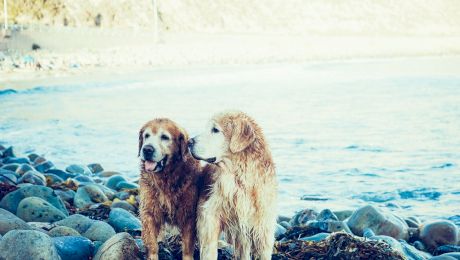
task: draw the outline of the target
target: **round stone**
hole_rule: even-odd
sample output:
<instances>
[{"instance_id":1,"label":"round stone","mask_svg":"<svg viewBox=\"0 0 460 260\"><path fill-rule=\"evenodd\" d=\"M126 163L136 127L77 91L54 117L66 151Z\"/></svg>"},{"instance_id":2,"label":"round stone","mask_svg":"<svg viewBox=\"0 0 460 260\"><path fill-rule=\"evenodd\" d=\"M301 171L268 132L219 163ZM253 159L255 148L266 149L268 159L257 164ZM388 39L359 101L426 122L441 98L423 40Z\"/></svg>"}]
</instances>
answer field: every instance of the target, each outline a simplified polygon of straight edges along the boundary
<instances>
[{"instance_id":1,"label":"round stone","mask_svg":"<svg viewBox=\"0 0 460 260\"><path fill-rule=\"evenodd\" d=\"M67 216L64 213L46 201L40 198L36 197L27 197L22 200L19 205L17 209L17 216L24 220L28 222L53 222L61 220Z\"/></svg>"},{"instance_id":2,"label":"round stone","mask_svg":"<svg viewBox=\"0 0 460 260\"><path fill-rule=\"evenodd\" d=\"M3 237L0 242L1 259L16 259L39 260L59 260L61 259L50 237L40 231L30 230L12 230Z\"/></svg>"}]
</instances>

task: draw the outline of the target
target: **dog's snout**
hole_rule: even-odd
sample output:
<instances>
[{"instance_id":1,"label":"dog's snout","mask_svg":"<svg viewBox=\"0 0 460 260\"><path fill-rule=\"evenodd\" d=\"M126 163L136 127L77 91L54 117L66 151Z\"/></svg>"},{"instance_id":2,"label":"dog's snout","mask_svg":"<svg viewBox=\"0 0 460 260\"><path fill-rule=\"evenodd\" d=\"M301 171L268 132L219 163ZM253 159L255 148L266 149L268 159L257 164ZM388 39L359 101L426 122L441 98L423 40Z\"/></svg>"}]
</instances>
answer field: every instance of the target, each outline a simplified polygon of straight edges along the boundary
<instances>
[{"instance_id":1,"label":"dog's snout","mask_svg":"<svg viewBox=\"0 0 460 260\"><path fill-rule=\"evenodd\" d=\"M191 148L192 148L195 143L195 139L193 138L191 138L188 142L188 147Z\"/></svg>"},{"instance_id":2,"label":"dog's snout","mask_svg":"<svg viewBox=\"0 0 460 260\"><path fill-rule=\"evenodd\" d=\"M155 151L154 147L150 145L145 145L147 146L144 146L142 150L143 152L144 158L147 160L151 160L153 156L154 151Z\"/></svg>"}]
</instances>

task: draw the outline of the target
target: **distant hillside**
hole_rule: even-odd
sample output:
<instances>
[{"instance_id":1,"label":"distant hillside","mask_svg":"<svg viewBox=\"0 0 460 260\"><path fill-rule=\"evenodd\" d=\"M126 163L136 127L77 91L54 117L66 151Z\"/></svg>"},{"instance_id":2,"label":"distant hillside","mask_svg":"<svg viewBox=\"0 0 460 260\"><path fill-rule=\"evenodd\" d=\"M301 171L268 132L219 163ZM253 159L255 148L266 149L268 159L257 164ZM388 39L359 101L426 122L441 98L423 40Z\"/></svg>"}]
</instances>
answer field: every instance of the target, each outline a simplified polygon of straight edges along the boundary
<instances>
[{"instance_id":1,"label":"distant hillside","mask_svg":"<svg viewBox=\"0 0 460 260\"><path fill-rule=\"evenodd\" d=\"M460 35L460 0L454 0L309 0L158 0L158 9L160 20L160 26L162 30L189 32L278 32L311 34L360 35ZM153 0L8 0L11 23L32 24L36 23L53 25L119 27L140 28L153 26ZM0 5L3 11L3 0Z\"/></svg>"}]
</instances>

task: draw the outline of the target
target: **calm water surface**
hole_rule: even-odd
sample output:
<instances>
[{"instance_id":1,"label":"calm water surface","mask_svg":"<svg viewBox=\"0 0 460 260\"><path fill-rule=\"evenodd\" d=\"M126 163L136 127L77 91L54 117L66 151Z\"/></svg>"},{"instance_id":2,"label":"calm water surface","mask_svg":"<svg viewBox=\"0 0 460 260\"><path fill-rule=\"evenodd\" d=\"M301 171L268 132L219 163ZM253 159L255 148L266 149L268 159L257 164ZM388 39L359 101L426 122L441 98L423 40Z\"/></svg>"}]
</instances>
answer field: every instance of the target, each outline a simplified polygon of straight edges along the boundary
<instances>
[{"instance_id":1,"label":"calm water surface","mask_svg":"<svg viewBox=\"0 0 460 260\"><path fill-rule=\"evenodd\" d=\"M269 141L278 170L279 188L279 213L288 215L305 207L341 209L351 209L369 203L392 206L399 214L420 216L426 218L460 215L460 57L448 57L345 62L328 62L291 65L270 65L162 69L94 81L69 79L65 84L40 86L25 90L0 95L0 142L15 146L17 153L39 152L60 167L73 163L99 162L108 170L115 170L134 178L138 175L137 150L138 129L145 121L157 117L170 117L187 129L191 136L200 132L212 114L225 109L240 109L252 115L262 126Z\"/></svg>"}]
</instances>

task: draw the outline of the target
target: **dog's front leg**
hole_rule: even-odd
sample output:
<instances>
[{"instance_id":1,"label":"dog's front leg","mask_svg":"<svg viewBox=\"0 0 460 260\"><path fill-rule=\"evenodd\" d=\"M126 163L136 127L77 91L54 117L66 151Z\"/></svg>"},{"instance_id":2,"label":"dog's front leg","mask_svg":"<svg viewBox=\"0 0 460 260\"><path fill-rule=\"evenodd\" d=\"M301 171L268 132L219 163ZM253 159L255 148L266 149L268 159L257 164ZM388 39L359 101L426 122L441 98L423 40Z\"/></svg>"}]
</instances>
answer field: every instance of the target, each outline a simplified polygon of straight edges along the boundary
<instances>
[{"instance_id":1,"label":"dog's front leg","mask_svg":"<svg viewBox=\"0 0 460 260\"><path fill-rule=\"evenodd\" d=\"M141 182L140 197L141 195L140 206L139 211L142 224L142 239L148 253L148 260L158 260L158 238L161 226L161 222L157 220L156 216L152 215L155 210L154 199L148 188L145 188L144 184L145 183Z\"/></svg>"},{"instance_id":2,"label":"dog's front leg","mask_svg":"<svg viewBox=\"0 0 460 260\"><path fill-rule=\"evenodd\" d=\"M195 223L194 219L188 223L185 224L182 230L182 259L185 260L193 260L193 256L195 247L196 227L196 223Z\"/></svg>"},{"instance_id":3,"label":"dog's front leg","mask_svg":"<svg viewBox=\"0 0 460 260\"><path fill-rule=\"evenodd\" d=\"M211 210L208 208L202 208L199 214L197 223L198 237L200 248L200 259L205 260L213 260L217 259L218 242L220 230L219 212Z\"/></svg>"}]
</instances>

